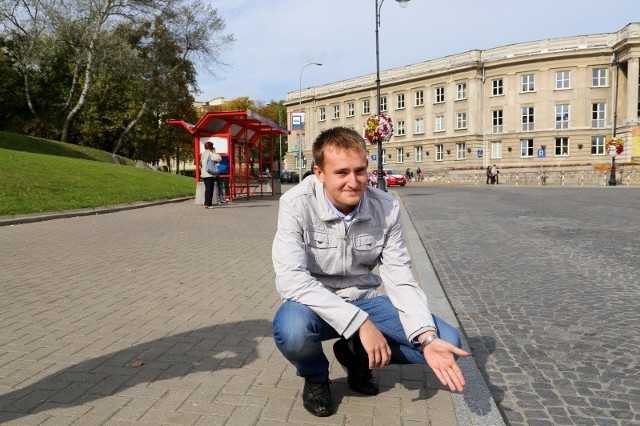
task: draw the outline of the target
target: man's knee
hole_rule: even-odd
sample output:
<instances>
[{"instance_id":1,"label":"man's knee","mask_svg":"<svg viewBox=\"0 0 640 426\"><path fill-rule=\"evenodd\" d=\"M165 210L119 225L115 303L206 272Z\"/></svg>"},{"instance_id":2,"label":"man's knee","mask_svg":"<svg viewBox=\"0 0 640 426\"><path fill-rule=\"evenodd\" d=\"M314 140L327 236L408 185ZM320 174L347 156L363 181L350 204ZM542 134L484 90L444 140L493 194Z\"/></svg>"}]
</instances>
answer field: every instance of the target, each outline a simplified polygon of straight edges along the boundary
<instances>
[{"instance_id":1,"label":"man's knee","mask_svg":"<svg viewBox=\"0 0 640 426\"><path fill-rule=\"evenodd\" d=\"M300 309L301 305L294 302L287 302L280 307L274 318L273 325L273 332L275 343L279 350L288 357L299 358L308 355L314 350L312 342L320 340L319 331L314 323L313 319L304 309Z\"/></svg>"}]
</instances>

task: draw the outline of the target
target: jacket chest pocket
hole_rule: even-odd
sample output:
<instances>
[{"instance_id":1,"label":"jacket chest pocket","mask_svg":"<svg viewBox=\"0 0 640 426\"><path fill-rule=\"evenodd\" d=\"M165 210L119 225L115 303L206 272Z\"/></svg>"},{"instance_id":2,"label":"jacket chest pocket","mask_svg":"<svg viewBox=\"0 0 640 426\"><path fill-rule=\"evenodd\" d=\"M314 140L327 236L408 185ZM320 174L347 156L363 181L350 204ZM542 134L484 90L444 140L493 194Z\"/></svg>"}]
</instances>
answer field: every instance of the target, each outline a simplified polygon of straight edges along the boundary
<instances>
[{"instance_id":1,"label":"jacket chest pocket","mask_svg":"<svg viewBox=\"0 0 640 426\"><path fill-rule=\"evenodd\" d=\"M384 241L384 235L382 234L362 234L355 237L353 241L353 245L354 255L360 260L367 262L375 260L381 253Z\"/></svg>"},{"instance_id":2,"label":"jacket chest pocket","mask_svg":"<svg viewBox=\"0 0 640 426\"><path fill-rule=\"evenodd\" d=\"M337 239L333 236L327 233L317 232L309 232L306 237L306 243L312 250L316 249L319 250L337 247Z\"/></svg>"},{"instance_id":3,"label":"jacket chest pocket","mask_svg":"<svg viewBox=\"0 0 640 426\"><path fill-rule=\"evenodd\" d=\"M339 258L341 257L337 249L338 245L338 239L331 234L319 232L310 232L305 236L305 240L307 247L307 265L311 274L329 274L339 272Z\"/></svg>"}]
</instances>

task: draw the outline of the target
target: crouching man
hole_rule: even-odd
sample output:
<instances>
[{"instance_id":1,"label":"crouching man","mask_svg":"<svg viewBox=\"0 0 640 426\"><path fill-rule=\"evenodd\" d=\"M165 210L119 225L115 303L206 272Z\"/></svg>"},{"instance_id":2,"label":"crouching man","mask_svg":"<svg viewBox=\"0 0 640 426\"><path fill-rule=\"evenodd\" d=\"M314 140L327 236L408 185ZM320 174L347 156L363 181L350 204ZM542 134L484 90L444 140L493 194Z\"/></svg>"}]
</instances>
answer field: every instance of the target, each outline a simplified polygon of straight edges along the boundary
<instances>
[{"instance_id":1,"label":"crouching man","mask_svg":"<svg viewBox=\"0 0 640 426\"><path fill-rule=\"evenodd\" d=\"M465 382L455 357L470 355L462 350L459 335L454 327L430 313L425 294L412 275L410 257L403 235L399 202L390 195L368 185L367 167L368 163L365 141L356 131L341 126L323 131L313 143L314 173L280 198L277 230L272 247L272 256L276 277L276 286L284 301L275 315L273 328L276 345L304 379L303 403L306 410L317 417L330 416L333 410L329 381L329 362L323 351L321 341L338 338L333 347L336 359L347 371L348 383L352 391L367 395L377 395L378 387L372 380L371 369L383 367L391 363L427 363L441 382L452 391L463 391ZM384 283L386 296L376 290ZM379 276L371 271L379 265Z\"/></svg>"}]
</instances>

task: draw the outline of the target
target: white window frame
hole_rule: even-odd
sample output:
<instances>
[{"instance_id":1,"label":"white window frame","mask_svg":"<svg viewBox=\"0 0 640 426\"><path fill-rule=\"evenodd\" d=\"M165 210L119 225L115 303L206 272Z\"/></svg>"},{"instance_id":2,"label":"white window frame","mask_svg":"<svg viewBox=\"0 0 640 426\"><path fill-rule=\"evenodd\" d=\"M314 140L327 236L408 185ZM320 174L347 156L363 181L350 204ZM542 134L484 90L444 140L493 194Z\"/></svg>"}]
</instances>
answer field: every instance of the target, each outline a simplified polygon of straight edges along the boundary
<instances>
[{"instance_id":1,"label":"white window frame","mask_svg":"<svg viewBox=\"0 0 640 426\"><path fill-rule=\"evenodd\" d=\"M497 110L492 110L492 133L495 134L499 134L503 132L503 126L504 120L503 115L503 111L504 110L501 109Z\"/></svg>"},{"instance_id":2,"label":"white window frame","mask_svg":"<svg viewBox=\"0 0 640 426\"><path fill-rule=\"evenodd\" d=\"M437 86L439 87L435 87L434 91L435 95L435 102L436 104L445 102L445 87L443 86Z\"/></svg>"},{"instance_id":3,"label":"white window frame","mask_svg":"<svg viewBox=\"0 0 640 426\"><path fill-rule=\"evenodd\" d=\"M444 132L445 130L445 117L444 115L440 115L435 117L434 133L439 132Z\"/></svg>"},{"instance_id":4,"label":"white window frame","mask_svg":"<svg viewBox=\"0 0 640 426\"><path fill-rule=\"evenodd\" d=\"M491 141L491 158L494 159L501 159L502 157L502 142L500 141Z\"/></svg>"},{"instance_id":5,"label":"white window frame","mask_svg":"<svg viewBox=\"0 0 640 426\"><path fill-rule=\"evenodd\" d=\"M554 149L554 153L556 157L565 157L569 156L569 137L556 137L555 140Z\"/></svg>"},{"instance_id":6,"label":"white window frame","mask_svg":"<svg viewBox=\"0 0 640 426\"><path fill-rule=\"evenodd\" d=\"M526 106L521 108L521 131L533 131L535 127L535 108L532 106Z\"/></svg>"},{"instance_id":7,"label":"white window frame","mask_svg":"<svg viewBox=\"0 0 640 426\"><path fill-rule=\"evenodd\" d=\"M456 159L459 160L464 160L466 157L466 147L464 142L460 142L456 143Z\"/></svg>"},{"instance_id":8,"label":"white window frame","mask_svg":"<svg viewBox=\"0 0 640 426\"><path fill-rule=\"evenodd\" d=\"M435 152L435 161L443 161L444 159L444 149L443 144L437 144L434 146Z\"/></svg>"},{"instance_id":9,"label":"white window frame","mask_svg":"<svg viewBox=\"0 0 640 426\"><path fill-rule=\"evenodd\" d=\"M555 106L555 128L558 130L567 129L569 128L570 114L570 104L559 104Z\"/></svg>"},{"instance_id":10,"label":"white window frame","mask_svg":"<svg viewBox=\"0 0 640 426\"><path fill-rule=\"evenodd\" d=\"M387 110L387 97L385 96L381 96L380 99L380 112L386 112Z\"/></svg>"},{"instance_id":11,"label":"white window frame","mask_svg":"<svg viewBox=\"0 0 640 426\"><path fill-rule=\"evenodd\" d=\"M424 106L424 90L416 90L414 93L414 106Z\"/></svg>"},{"instance_id":12,"label":"white window frame","mask_svg":"<svg viewBox=\"0 0 640 426\"><path fill-rule=\"evenodd\" d=\"M608 68L592 68L592 87L606 87L608 84Z\"/></svg>"},{"instance_id":13,"label":"white window frame","mask_svg":"<svg viewBox=\"0 0 640 426\"><path fill-rule=\"evenodd\" d=\"M424 118L420 117L419 118L415 118L414 127L414 134L424 134L425 132L425 122Z\"/></svg>"},{"instance_id":14,"label":"white window frame","mask_svg":"<svg viewBox=\"0 0 640 426\"><path fill-rule=\"evenodd\" d=\"M405 121L403 120L399 120L398 119L396 128L397 130L396 135L399 136L404 136L406 132L405 131Z\"/></svg>"},{"instance_id":15,"label":"white window frame","mask_svg":"<svg viewBox=\"0 0 640 426\"><path fill-rule=\"evenodd\" d=\"M606 120L606 102L597 102L592 104L591 115L591 128L605 128Z\"/></svg>"},{"instance_id":16,"label":"white window frame","mask_svg":"<svg viewBox=\"0 0 640 426\"><path fill-rule=\"evenodd\" d=\"M398 147L400 148L396 148L396 163L403 163L404 161L404 148L402 147Z\"/></svg>"},{"instance_id":17,"label":"white window frame","mask_svg":"<svg viewBox=\"0 0 640 426\"><path fill-rule=\"evenodd\" d=\"M571 70L559 70L561 71L556 71L555 76L555 89L560 90L567 89L571 89Z\"/></svg>"},{"instance_id":18,"label":"white window frame","mask_svg":"<svg viewBox=\"0 0 640 426\"><path fill-rule=\"evenodd\" d=\"M405 109L405 94L403 93L398 93L400 94L396 94L396 109Z\"/></svg>"},{"instance_id":19,"label":"white window frame","mask_svg":"<svg viewBox=\"0 0 640 426\"><path fill-rule=\"evenodd\" d=\"M520 142L520 157L523 158L533 158L534 152L534 140L529 138L530 139L521 139Z\"/></svg>"},{"instance_id":20,"label":"white window frame","mask_svg":"<svg viewBox=\"0 0 640 426\"><path fill-rule=\"evenodd\" d=\"M528 73L530 74L523 74L521 77L521 92L526 93L531 92L535 92L535 74Z\"/></svg>"},{"instance_id":21,"label":"white window frame","mask_svg":"<svg viewBox=\"0 0 640 426\"><path fill-rule=\"evenodd\" d=\"M456 129L458 130L467 128L467 116L466 112L460 112L456 114Z\"/></svg>"},{"instance_id":22,"label":"white window frame","mask_svg":"<svg viewBox=\"0 0 640 426\"><path fill-rule=\"evenodd\" d=\"M355 116L355 105L353 102L349 102L348 104L347 102L347 117L351 117Z\"/></svg>"},{"instance_id":23,"label":"white window frame","mask_svg":"<svg viewBox=\"0 0 640 426\"><path fill-rule=\"evenodd\" d=\"M456 100L463 100L467 99L467 83L465 82L460 82L462 83L457 83L456 88Z\"/></svg>"},{"instance_id":24,"label":"white window frame","mask_svg":"<svg viewBox=\"0 0 640 426\"><path fill-rule=\"evenodd\" d=\"M333 112L332 119L334 119L335 120L340 118L340 105L333 105Z\"/></svg>"},{"instance_id":25,"label":"white window frame","mask_svg":"<svg viewBox=\"0 0 640 426\"><path fill-rule=\"evenodd\" d=\"M503 96L504 94L504 83L502 78L495 78L497 79L492 79L492 96Z\"/></svg>"},{"instance_id":26,"label":"white window frame","mask_svg":"<svg viewBox=\"0 0 640 426\"><path fill-rule=\"evenodd\" d=\"M603 136L592 136L591 139L591 155L605 155L605 148L604 150L605 142L605 137Z\"/></svg>"},{"instance_id":27,"label":"white window frame","mask_svg":"<svg viewBox=\"0 0 640 426\"><path fill-rule=\"evenodd\" d=\"M325 107L319 107L318 111L319 113L319 121L326 121L326 112Z\"/></svg>"},{"instance_id":28,"label":"white window frame","mask_svg":"<svg viewBox=\"0 0 640 426\"><path fill-rule=\"evenodd\" d=\"M370 100L368 99L366 99L362 101L362 114L365 115L369 115L370 113Z\"/></svg>"},{"instance_id":29,"label":"white window frame","mask_svg":"<svg viewBox=\"0 0 640 426\"><path fill-rule=\"evenodd\" d=\"M423 162L424 160L424 151L423 146L415 146L414 149L415 161L418 162Z\"/></svg>"}]
</instances>

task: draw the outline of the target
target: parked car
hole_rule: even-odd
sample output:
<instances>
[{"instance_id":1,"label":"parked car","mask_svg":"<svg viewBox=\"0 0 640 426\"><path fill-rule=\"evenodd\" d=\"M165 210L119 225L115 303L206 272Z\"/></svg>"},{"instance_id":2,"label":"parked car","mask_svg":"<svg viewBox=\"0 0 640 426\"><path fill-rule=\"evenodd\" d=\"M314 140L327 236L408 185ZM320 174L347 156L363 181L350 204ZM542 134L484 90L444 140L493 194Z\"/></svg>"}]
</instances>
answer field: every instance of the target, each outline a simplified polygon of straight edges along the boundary
<instances>
[{"instance_id":1,"label":"parked car","mask_svg":"<svg viewBox=\"0 0 640 426\"><path fill-rule=\"evenodd\" d=\"M281 183L295 183L299 182L299 174L294 171L290 171L284 170L281 172L280 179Z\"/></svg>"},{"instance_id":2,"label":"parked car","mask_svg":"<svg viewBox=\"0 0 640 426\"><path fill-rule=\"evenodd\" d=\"M384 174L387 186L397 185L401 186L405 186L407 182L406 176L402 174L397 173L391 169L384 169Z\"/></svg>"},{"instance_id":3,"label":"parked car","mask_svg":"<svg viewBox=\"0 0 640 426\"><path fill-rule=\"evenodd\" d=\"M258 181L263 182L270 181L272 176L271 175L269 172L262 172L258 174Z\"/></svg>"},{"instance_id":4,"label":"parked car","mask_svg":"<svg viewBox=\"0 0 640 426\"><path fill-rule=\"evenodd\" d=\"M401 186L405 186L407 182L406 178L404 175L396 173L393 169L383 169L383 175L387 186L391 186L396 185ZM377 170L375 170L370 173L369 178L370 185L375 186L377 185Z\"/></svg>"}]
</instances>

